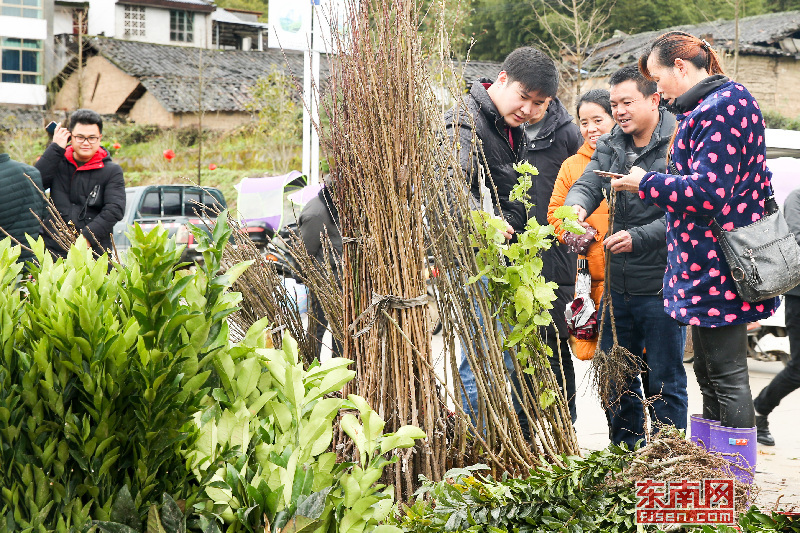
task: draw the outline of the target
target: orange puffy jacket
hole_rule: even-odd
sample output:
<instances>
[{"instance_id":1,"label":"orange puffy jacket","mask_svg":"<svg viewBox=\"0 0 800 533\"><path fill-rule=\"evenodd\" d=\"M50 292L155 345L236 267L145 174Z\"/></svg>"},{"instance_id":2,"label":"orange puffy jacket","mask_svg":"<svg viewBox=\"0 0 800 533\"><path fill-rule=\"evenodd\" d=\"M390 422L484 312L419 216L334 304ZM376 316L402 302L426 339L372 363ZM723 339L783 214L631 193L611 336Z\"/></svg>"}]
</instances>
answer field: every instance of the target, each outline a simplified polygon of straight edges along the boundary
<instances>
[{"instance_id":1,"label":"orange puffy jacket","mask_svg":"<svg viewBox=\"0 0 800 533\"><path fill-rule=\"evenodd\" d=\"M590 160L594 151L587 142L583 144L576 154L566 159L561 166L548 207L548 222L555 227L556 234L563 243L562 235L561 220L555 217L554 213L557 208L563 205L568 192L574 183L579 179ZM591 296L598 310L603 290L604 278L604 251L602 243L608 230L608 205L604 199L599 207L585 220L598 231L595 242L591 244L585 257L588 261L588 266L592 281ZM582 360L590 360L595 352L596 340L583 340L571 338L571 343L576 357Z\"/></svg>"}]
</instances>

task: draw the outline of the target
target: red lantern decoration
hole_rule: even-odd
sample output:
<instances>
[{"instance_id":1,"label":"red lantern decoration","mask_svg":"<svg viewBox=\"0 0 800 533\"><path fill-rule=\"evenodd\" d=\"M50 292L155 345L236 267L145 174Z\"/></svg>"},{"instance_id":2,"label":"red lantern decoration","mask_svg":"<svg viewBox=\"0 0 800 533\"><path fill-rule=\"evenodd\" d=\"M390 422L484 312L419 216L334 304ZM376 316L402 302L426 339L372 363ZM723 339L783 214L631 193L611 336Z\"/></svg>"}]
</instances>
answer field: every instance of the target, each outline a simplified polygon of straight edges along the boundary
<instances>
[{"instance_id":1,"label":"red lantern decoration","mask_svg":"<svg viewBox=\"0 0 800 533\"><path fill-rule=\"evenodd\" d=\"M214 170L217 168L217 165L213 163L209 164L208 168L213 171Z\"/></svg>"},{"instance_id":2,"label":"red lantern decoration","mask_svg":"<svg viewBox=\"0 0 800 533\"><path fill-rule=\"evenodd\" d=\"M174 158L175 157L175 153L172 149L168 149L163 152L163 155L165 159L170 160Z\"/></svg>"}]
</instances>

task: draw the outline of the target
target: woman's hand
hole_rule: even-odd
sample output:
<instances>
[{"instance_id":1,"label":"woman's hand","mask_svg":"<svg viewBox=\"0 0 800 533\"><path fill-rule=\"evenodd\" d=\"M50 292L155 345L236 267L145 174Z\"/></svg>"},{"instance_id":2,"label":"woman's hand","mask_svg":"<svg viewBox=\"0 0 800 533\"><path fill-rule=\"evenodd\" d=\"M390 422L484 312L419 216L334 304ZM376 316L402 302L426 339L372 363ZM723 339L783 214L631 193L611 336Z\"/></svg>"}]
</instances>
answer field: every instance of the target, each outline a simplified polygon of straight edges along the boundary
<instances>
[{"instance_id":1,"label":"woman's hand","mask_svg":"<svg viewBox=\"0 0 800 533\"><path fill-rule=\"evenodd\" d=\"M623 191L638 193L640 184L646 172L645 170L640 167L634 166L627 175L611 180L611 186L616 192Z\"/></svg>"}]
</instances>

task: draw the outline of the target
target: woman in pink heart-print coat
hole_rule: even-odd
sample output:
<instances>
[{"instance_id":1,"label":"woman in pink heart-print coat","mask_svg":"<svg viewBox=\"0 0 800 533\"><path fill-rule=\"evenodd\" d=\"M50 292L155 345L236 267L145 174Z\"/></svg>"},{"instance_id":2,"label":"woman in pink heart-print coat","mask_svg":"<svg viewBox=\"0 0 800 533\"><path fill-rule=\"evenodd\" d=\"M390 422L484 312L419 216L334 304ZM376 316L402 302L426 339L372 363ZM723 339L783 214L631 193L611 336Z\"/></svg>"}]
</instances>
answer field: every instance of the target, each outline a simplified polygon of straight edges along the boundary
<instances>
[{"instance_id":1,"label":"woman in pink heart-print coat","mask_svg":"<svg viewBox=\"0 0 800 533\"><path fill-rule=\"evenodd\" d=\"M655 204L666 211L668 260L664 281L665 311L679 321L691 325L695 352L694 368L703 397L703 418L730 428L753 428L755 422L746 361L746 324L771 315L779 303L776 298L749 304L739 297L722 251L708 225L712 217L725 229L748 225L764 216L765 200L771 195L770 172L766 165L764 120L757 102L744 86L724 76L716 55L707 42L685 33L672 31L658 37L640 59L639 68L646 77L657 82L659 92L676 114L678 125L670 152L670 174L647 172L634 167L629 175L611 182L615 189L637 191L646 204Z\"/></svg>"}]
</instances>

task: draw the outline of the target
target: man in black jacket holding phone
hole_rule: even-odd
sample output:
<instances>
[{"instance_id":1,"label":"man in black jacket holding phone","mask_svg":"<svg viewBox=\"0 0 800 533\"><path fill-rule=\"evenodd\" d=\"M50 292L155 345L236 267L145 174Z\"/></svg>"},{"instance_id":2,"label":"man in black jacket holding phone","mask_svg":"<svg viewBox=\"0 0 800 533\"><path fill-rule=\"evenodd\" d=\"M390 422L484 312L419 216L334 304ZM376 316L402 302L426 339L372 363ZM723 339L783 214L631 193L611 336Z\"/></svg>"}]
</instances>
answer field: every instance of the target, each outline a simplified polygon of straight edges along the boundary
<instances>
[{"instance_id":1,"label":"man in black jacket holding phone","mask_svg":"<svg viewBox=\"0 0 800 533\"><path fill-rule=\"evenodd\" d=\"M111 249L111 235L114 224L124 216L126 199L123 173L120 166L112 162L109 154L101 145L103 122L99 114L89 109L79 109L71 115L68 129L57 124L52 141L35 165L41 174L43 186L50 189L50 199L65 223L70 224L83 236L98 256ZM57 233L52 218L49 214L43 220L43 236L47 249L56 257L66 257L67 251L51 235Z\"/></svg>"}]
</instances>

